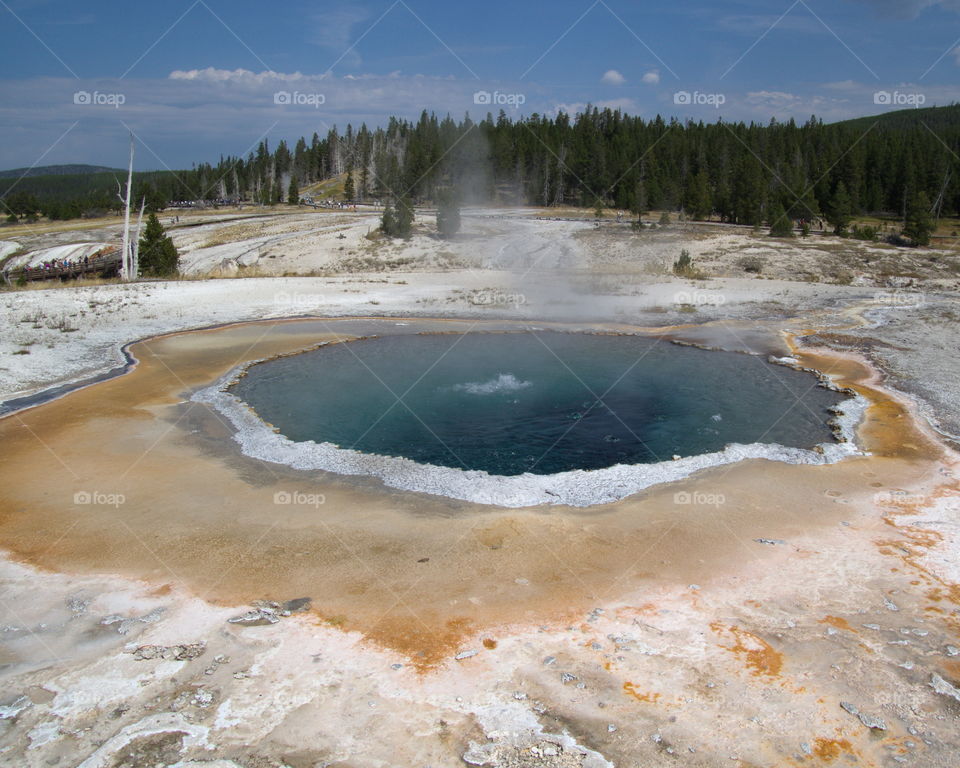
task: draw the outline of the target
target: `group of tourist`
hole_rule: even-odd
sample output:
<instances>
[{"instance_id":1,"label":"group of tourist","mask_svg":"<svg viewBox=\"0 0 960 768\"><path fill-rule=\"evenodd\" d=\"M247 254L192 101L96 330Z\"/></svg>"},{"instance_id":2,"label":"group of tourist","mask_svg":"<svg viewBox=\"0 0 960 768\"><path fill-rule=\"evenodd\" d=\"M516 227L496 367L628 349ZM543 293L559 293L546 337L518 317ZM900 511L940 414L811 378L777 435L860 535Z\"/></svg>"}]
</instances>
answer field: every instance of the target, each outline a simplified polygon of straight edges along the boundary
<instances>
[{"instance_id":1,"label":"group of tourist","mask_svg":"<svg viewBox=\"0 0 960 768\"><path fill-rule=\"evenodd\" d=\"M73 270L82 271L89 267L92 262L96 266L96 262L104 257L109 250L96 251L92 256L87 255L73 259L54 259L46 260L38 264L27 265L17 268L3 270L5 282L9 282L11 272L18 273L29 278L33 277L43 279L43 275L48 273L52 275L56 273Z\"/></svg>"}]
</instances>

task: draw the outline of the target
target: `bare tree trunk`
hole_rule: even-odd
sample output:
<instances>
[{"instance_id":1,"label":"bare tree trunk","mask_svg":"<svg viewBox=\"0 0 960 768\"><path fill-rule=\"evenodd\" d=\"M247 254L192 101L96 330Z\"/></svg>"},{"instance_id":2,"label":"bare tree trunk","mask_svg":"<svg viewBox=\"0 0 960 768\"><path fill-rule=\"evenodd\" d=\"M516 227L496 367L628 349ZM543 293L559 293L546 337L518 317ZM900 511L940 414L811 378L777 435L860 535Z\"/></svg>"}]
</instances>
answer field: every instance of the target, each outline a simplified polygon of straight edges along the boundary
<instances>
[{"instance_id":1,"label":"bare tree trunk","mask_svg":"<svg viewBox=\"0 0 960 768\"><path fill-rule=\"evenodd\" d=\"M135 238L133 245L132 272L133 279L139 277L139 248L141 233L142 219L145 207L145 195L142 199L138 217Z\"/></svg>"},{"instance_id":2,"label":"bare tree trunk","mask_svg":"<svg viewBox=\"0 0 960 768\"><path fill-rule=\"evenodd\" d=\"M130 154L126 192L124 201L125 205L125 215L122 245L121 279L126 280L131 279L131 256L129 234L130 236L130 215L134 151L134 139L131 132L130 139Z\"/></svg>"}]
</instances>

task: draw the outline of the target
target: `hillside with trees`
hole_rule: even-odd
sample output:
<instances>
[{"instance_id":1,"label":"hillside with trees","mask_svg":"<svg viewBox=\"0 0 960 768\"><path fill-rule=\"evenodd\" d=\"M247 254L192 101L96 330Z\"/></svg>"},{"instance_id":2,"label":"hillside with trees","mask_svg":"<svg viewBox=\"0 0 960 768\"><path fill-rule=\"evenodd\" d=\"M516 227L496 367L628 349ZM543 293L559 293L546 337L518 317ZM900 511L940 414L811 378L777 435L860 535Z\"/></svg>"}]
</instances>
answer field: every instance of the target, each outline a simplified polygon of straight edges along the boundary
<instances>
[{"instance_id":1,"label":"hillside with trees","mask_svg":"<svg viewBox=\"0 0 960 768\"><path fill-rule=\"evenodd\" d=\"M632 117L617 110L589 108L575 117L534 115L514 121L503 112L476 122L467 115L459 121L425 112L414 122L392 118L383 128L353 127L271 146L265 140L246 157L224 157L215 165L201 164L186 172L136 174L134 198L147 197L149 210L159 210L176 200L227 200L272 205L293 201L302 189L331 177L346 175L349 199L436 201L438 189L454 188L463 204L502 204L610 206L638 213L654 210L685 211L689 217L749 225L773 225L783 214L793 220L826 220L832 229L843 234L854 215L881 214L904 219L925 195L930 214L955 217L960 210L960 105L827 124L813 118L802 124L772 120L767 124L682 122ZM87 206L118 207L115 176L108 174L26 178L2 202L16 217L38 212L57 218L82 214Z\"/></svg>"}]
</instances>

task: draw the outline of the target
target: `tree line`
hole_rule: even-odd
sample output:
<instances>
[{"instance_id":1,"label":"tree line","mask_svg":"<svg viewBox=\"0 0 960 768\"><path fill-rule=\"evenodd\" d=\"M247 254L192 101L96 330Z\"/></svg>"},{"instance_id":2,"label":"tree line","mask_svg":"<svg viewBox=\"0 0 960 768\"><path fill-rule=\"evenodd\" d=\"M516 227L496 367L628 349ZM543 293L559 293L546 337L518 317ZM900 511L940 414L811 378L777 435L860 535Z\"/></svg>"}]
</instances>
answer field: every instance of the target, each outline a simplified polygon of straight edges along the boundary
<instances>
[{"instance_id":1,"label":"tree line","mask_svg":"<svg viewBox=\"0 0 960 768\"><path fill-rule=\"evenodd\" d=\"M683 211L693 219L715 218L725 222L755 226L826 219L836 232L844 233L855 215L878 214L905 220L912 209L925 209L934 216L960 214L960 105L826 124L814 117L802 124L772 120L768 123L689 122L630 116L618 110L589 108L574 117L563 114L512 119L502 111L476 122L467 114L460 121L425 112L415 121L391 118L383 128L353 127L271 146L265 139L246 157L222 157L217 164L201 164L185 172L137 174L134 198L147 197L149 210L158 210L178 200L242 201L270 205L300 201L301 191L315 182L346 175L345 196L349 200L437 201L442 191L453 189L463 203L606 206L642 214L651 210ZM32 192L25 178L19 190L35 197L27 206L52 217L71 215L91 203L117 209L116 191L90 178L81 194L70 196L78 182L44 182L42 190ZM23 216L24 203L13 195L3 201L12 215Z\"/></svg>"}]
</instances>

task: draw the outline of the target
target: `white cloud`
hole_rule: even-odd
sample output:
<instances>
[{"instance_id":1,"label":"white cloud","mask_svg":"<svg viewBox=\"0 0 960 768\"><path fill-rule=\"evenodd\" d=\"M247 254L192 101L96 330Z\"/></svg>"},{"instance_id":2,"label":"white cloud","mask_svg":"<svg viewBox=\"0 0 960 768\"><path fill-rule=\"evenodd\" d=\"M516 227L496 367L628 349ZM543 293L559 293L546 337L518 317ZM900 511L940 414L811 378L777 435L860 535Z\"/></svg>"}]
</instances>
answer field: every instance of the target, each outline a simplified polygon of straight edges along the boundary
<instances>
[{"instance_id":1,"label":"white cloud","mask_svg":"<svg viewBox=\"0 0 960 768\"><path fill-rule=\"evenodd\" d=\"M643 75L642 80L645 84L656 85L660 83L661 78L660 74L658 70L651 70Z\"/></svg>"},{"instance_id":2,"label":"white cloud","mask_svg":"<svg viewBox=\"0 0 960 768\"><path fill-rule=\"evenodd\" d=\"M362 8L354 7L343 7L321 14L315 15L312 20L314 27L310 36L311 42L330 51L335 54L341 54L354 43L356 36L353 31L354 26L368 19L370 14Z\"/></svg>"},{"instance_id":3,"label":"white cloud","mask_svg":"<svg viewBox=\"0 0 960 768\"><path fill-rule=\"evenodd\" d=\"M623 85L626 81L626 79L619 71L610 69L602 76L601 81L606 84L618 86Z\"/></svg>"},{"instance_id":4,"label":"white cloud","mask_svg":"<svg viewBox=\"0 0 960 768\"><path fill-rule=\"evenodd\" d=\"M309 77L319 78L324 76L308 76L299 72L291 73L283 73L271 71L265 71L257 73L244 69L227 70L208 67L204 69L182 70L175 70L168 75L168 79L173 80L214 83L226 83L259 85L269 82L287 82L303 80Z\"/></svg>"}]
</instances>

